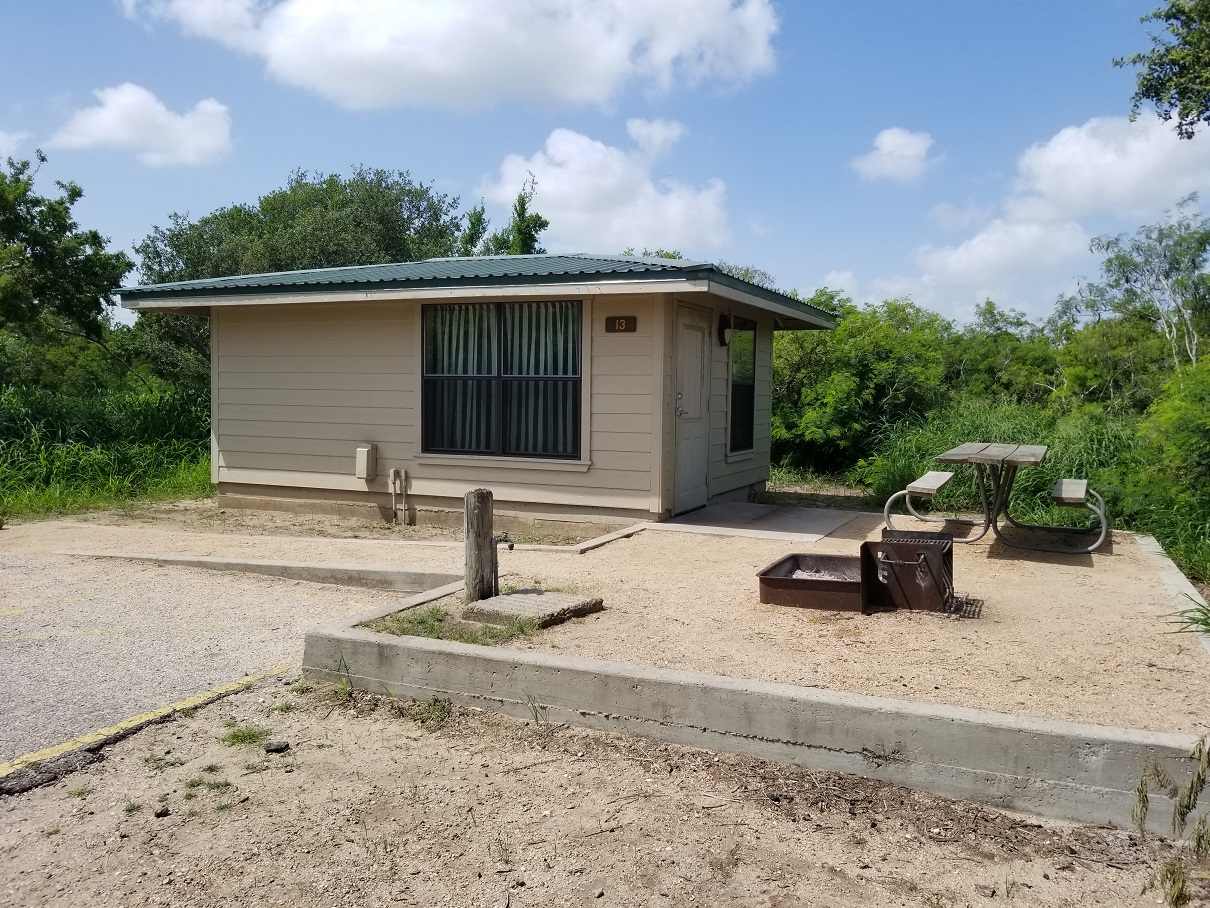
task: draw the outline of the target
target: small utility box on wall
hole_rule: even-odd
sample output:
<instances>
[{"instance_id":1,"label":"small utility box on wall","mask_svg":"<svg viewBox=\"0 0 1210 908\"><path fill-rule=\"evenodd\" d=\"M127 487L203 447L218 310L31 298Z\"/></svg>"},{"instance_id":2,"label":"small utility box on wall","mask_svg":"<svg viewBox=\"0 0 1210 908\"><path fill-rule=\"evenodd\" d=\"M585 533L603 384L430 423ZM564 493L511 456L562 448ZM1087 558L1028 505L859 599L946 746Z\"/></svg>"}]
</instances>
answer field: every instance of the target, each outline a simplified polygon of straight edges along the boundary
<instances>
[{"instance_id":1,"label":"small utility box on wall","mask_svg":"<svg viewBox=\"0 0 1210 908\"><path fill-rule=\"evenodd\" d=\"M376 444L371 443L359 445L356 450L356 465L355 474L356 478L369 480L375 478L376 472Z\"/></svg>"}]
</instances>

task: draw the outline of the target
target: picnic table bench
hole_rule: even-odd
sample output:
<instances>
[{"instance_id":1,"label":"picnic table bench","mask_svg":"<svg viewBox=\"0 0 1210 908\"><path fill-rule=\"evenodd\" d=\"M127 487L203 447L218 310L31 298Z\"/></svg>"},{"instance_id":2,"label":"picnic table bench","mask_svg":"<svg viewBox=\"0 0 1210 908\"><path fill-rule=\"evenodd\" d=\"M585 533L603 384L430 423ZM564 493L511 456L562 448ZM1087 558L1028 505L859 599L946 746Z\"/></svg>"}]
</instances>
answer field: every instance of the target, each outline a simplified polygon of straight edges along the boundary
<instances>
[{"instance_id":1,"label":"picnic table bench","mask_svg":"<svg viewBox=\"0 0 1210 908\"><path fill-rule=\"evenodd\" d=\"M954 538L954 542L974 542L983 538L990 529L998 539L1007 545L1034 550L1070 553L1089 553L1101 547L1109 535L1103 497L1088 487L1087 480L1078 478L1060 479L1051 490L1051 499L1056 505L1088 508L1098 519L1098 524L1087 528L1077 528L1022 523L1013 518L1007 506L1019 468L1041 465L1047 453L1047 446L973 442L958 446L933 458L940 463L974 466L982 509L981 519L935 517L919 514L912 505L912 497L931 498L953 477L953 472L931 471L913 481L902 491L891 496L884 507L884 520L887 528L892 530L891 508L901 498L912 517L930 522L955 523L980 527L972 536ZM1100 533L1095 542L1086 546L1057 546L1016 541L1005 536L1000 523L1001 519L1019 530L1058 533ZM991 478L992 493L989 499L987 484L987 475Z\"/></svg>"}]
</instances>

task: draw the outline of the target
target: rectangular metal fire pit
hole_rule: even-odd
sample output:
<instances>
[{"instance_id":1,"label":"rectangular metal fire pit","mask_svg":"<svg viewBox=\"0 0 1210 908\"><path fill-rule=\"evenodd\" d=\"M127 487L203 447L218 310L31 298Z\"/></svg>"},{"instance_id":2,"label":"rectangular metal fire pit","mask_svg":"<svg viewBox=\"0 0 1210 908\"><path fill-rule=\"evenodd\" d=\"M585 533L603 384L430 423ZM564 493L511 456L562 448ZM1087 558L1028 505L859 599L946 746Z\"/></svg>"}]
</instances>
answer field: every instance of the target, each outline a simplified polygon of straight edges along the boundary
<instances>
[{"instance_id":1,"label":"rectangular metal fire pit","mask_svg":"<svg viewBox=\"0 0 1210 908\"><path fill-rule=\"evenodd\" d=\"M863 611L861 558L857 556L827 555L814 555L795 553L781 558L758 572L760 603L831 610Z\"/></svg>"}]
</instances>

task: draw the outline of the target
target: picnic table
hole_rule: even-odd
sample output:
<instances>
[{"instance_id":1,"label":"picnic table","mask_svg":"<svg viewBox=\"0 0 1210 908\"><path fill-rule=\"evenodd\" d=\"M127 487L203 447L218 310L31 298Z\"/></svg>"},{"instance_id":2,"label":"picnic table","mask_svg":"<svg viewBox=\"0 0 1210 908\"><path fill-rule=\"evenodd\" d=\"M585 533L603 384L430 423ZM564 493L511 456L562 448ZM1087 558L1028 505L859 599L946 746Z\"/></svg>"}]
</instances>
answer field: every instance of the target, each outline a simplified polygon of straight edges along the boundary
<instances>
[{"instance_id":1,"label":"picnic table","mask_svg":"<svg viewBox=\"0 0 1210 908\"><path fill-rule=\"evenodd\" d=\"M920 515L911 505L911 495L928 497L938 491L953 474L942 472L929 473L917 480L904 491L889 499L885 510L886 522L890 529L890 506L896 498L903 497L909 512L920 520L965 524L980 527L973 535L955 540L955 542L974 542L983 538L989 530L1005 545L1035 550L1071 553L1088 553L1100 547L1109 534L1103 499L1081 479L1060 479L1050 496L1056 504L1085 507L1099 518L1099 525L1084 529L1051 525L1038 525L1019 522L1010 513L1008 507L1013 485L1020 468L1040 465L1046 457L1047 446L972 442L958 446L935 457L937 463L973 465L980 495L982 514L980 519L945 518ZM1070 533L1100 532L1099 538L1091 546L1065 547L1029 543L1010 539L1002 533L1001 519L1019 530ZM1095 504L1088 501L1088 496L1095 498ZM989 498L988 477L991 486Z\"/></svg>"}]
</instances>

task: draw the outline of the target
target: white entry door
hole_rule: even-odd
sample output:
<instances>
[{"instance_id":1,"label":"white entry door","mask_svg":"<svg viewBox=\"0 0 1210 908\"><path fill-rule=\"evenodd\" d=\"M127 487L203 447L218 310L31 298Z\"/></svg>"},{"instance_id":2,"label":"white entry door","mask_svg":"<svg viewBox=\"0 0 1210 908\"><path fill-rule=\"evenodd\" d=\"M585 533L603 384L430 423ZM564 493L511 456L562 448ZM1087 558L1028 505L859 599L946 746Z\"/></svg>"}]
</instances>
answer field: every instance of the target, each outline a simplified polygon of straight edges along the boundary
<instances>
[{"instance_id":1,"label":"white entry door","mask_svg":"<svg viewBox=\"0 0 1210 908\"><path fill-rule=\"evenodd\" d=\"M678 514L706 505L708 492L707 479L709 460L708 363L710 318L706 313L680 305L677 311L676 343L675 476L673 511Z\"/></svg>"}]
</instances>

